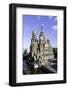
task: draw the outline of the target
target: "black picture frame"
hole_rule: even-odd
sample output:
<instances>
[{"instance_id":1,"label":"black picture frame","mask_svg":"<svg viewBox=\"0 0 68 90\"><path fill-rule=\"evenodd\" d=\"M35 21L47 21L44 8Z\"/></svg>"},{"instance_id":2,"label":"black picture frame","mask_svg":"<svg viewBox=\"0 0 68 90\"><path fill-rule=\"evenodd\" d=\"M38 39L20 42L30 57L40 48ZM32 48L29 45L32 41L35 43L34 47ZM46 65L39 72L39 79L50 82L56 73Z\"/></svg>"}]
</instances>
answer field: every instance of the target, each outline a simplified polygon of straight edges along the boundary
<instances>
[{"instance_id":1,"label":"black picture frame","mask_svg":"<svg viewBox=\"0 0 68 90\"><path fill-rule=\"evenodd\" d=\"M9 85L12 86L21 86L34 85L38 85L49 84L53 84L66 83L66 7L64 6L57 6L43 5L39 5L25 4L13 4L15 3L9 5ZM24 82L20 83L16 83L16 8L19 8L17 7L26 8L30 8L45 9L49 9L53 10L51 9L58 10L63 10L64 20L63 19L64 23L64 32L63 30L64 34L64 44L63 42L64 46L63 48L64 52L64 60L63 58L64 62L64 66L63 64L64 68L63 66L64 73L63 76L63 80L53 81L42 81L38 82L40 81L35 82L31 82L23 83Z\"/></svg>"}]
</instances>

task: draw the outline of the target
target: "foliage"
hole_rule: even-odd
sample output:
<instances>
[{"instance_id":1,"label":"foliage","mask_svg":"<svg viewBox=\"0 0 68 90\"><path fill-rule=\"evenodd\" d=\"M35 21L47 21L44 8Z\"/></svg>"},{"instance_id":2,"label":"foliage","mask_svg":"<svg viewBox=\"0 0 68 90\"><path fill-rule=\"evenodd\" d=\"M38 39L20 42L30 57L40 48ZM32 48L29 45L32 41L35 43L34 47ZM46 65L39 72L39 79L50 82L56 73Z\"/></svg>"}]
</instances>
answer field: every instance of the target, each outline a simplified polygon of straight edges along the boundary
<instances>
[{"instance_id":1,"label":"foliage","mask_svg":"<svg viewBox=\"0 0 68 90\"><path fill-rule=\"evenodd\" d=\"M24 54L27 54L27 49L25 49L24 52Z\"/></svg>"},{"instance_id":2,"label":"foliage","mask_svg":"<svg viewBox=\"0 0 68 90\"><path fill-rule=\"evenodd\" d=\"M54 56L54 58L57 58L57 48L53 48Z\"/></svg>"}]
</instances>

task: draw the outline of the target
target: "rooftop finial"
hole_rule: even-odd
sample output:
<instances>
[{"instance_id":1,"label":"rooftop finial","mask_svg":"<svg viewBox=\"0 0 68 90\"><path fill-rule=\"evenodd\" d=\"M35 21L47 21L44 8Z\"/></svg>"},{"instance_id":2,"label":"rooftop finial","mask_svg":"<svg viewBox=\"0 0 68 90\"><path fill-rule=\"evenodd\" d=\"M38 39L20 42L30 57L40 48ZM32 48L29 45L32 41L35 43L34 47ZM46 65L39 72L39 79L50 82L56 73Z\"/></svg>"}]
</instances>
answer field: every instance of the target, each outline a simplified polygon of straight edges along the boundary
<instances>
[{"instance_id":1,"label":"rooftop finial","mask_svg":"<svg viewBox=\"0 0 68 90\"><path fill-rule=\"evenodd\" d=\"M36 34L36 32L34 28L32 28L32 34Z\"/></svg>"},{"instance_id":2,"label":"rooftop finial","mask_svg":"<svg viewBox=\"0 0 68 90\"><path fill-rule=\"evenodd\" d=\"M44 31L44 24L42 24L41 27L41 31Z\"/></svg>"},{"instance_id":3,"label":"rooftop finial","mask_svg":"<svg viewBox=\"0 0 68 90\"><path fill-rule=\"evenodd\" d=\"M34 31L34 27L32 27L32 31Z\"/></svg>"}]
</instances>

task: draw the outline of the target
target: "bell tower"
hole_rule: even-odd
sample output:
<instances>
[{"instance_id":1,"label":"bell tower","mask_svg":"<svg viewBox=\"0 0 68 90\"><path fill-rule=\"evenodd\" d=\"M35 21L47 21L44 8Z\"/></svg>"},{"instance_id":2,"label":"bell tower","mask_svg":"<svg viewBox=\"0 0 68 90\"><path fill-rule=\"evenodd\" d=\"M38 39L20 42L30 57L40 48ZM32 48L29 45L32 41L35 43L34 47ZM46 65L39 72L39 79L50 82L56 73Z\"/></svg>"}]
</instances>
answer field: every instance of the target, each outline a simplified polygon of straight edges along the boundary
<instances>
[{"instance_id":1,"label":"bell tower","mask_svg":"<svg viewBox=\"0 0 68 90\"><path fill-rule=\"evenodd\" d=\"M37 53L38 45L37 34L34 30L33 28L32 32L31 45L31 55L32 57L36 57Z\"/></svg>"},{"instance_id":2,"label":"bell tower","mask_svg":"<svg viewBox=\"0 0 68 90\"><path fill-rule=\"evenodd\" d=\"M45 47L45 43L46 43L44 30L44 26L42 25L40 29L41 31L39 37L39 42L40 48L40 52L42 52Z\"/></svg>"}]
</instances>

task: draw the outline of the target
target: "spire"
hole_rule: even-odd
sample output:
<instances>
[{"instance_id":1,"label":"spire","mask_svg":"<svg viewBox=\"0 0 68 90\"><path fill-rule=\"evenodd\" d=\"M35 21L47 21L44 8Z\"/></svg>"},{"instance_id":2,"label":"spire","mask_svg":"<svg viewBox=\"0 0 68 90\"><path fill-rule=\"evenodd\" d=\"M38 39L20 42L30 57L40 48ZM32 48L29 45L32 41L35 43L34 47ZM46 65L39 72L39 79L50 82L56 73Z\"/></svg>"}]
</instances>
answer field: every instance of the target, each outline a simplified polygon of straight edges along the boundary
<instances>
[{"instance_id":1,"label":"spire","mask_svg":"<svg viewBox=\"0 0 68 90\"><path fill-rule=\"evenodd\" d=\"M41 31L40 32L39 39L39 43L45 44L46 42L45 34L44 29L44 25L42 24L40 29Z\"/></svg>"},{"instance_id":2,"label":"spire","mask_svg":"<svg viewBox=\"0 0 68 90\"><path fill-rule=\"evenodd\" d=\"M44 24L42 24L41 27L41 32L44 32Z\"/></svg>"},{"instance_id":3,"label":"spire","mask_svg":"<svg viewBox=\"0 0 68 90\"><path fill-rule=\"evenodd\" d=\"M32 28L32 34L34 34L34 28Z\"/></svg>"},{"instance_id":4,"label":"spire","mask_svg":"<svg viewBox=\"0 0 68 90\"><path fill-rule=\"evenodd\" d=\"M48 39L47 38L47 43L50 44L50 40Z\"/></svg>"},{"instance_id":5,"label":"spire","mask_svg":"<svg viewBox=\"0 0 68 90\"><path fill-rule=\"evenodd\" d=\"M44 39L45 35L44 28L44 24L42 24L40 28L41 32L40 30L40 37L41 35Z\"/></svg>"},{"instance_id":6,"label":"spire","mask_svg":"<svg viewBox=\"0 0 68 90\"><path fill-rule=\"evenodd\" d=\"M35 35L36 35L36 30L35 32L34 28L32 28L32 34Z\"/></svg>"}]
</instances>

